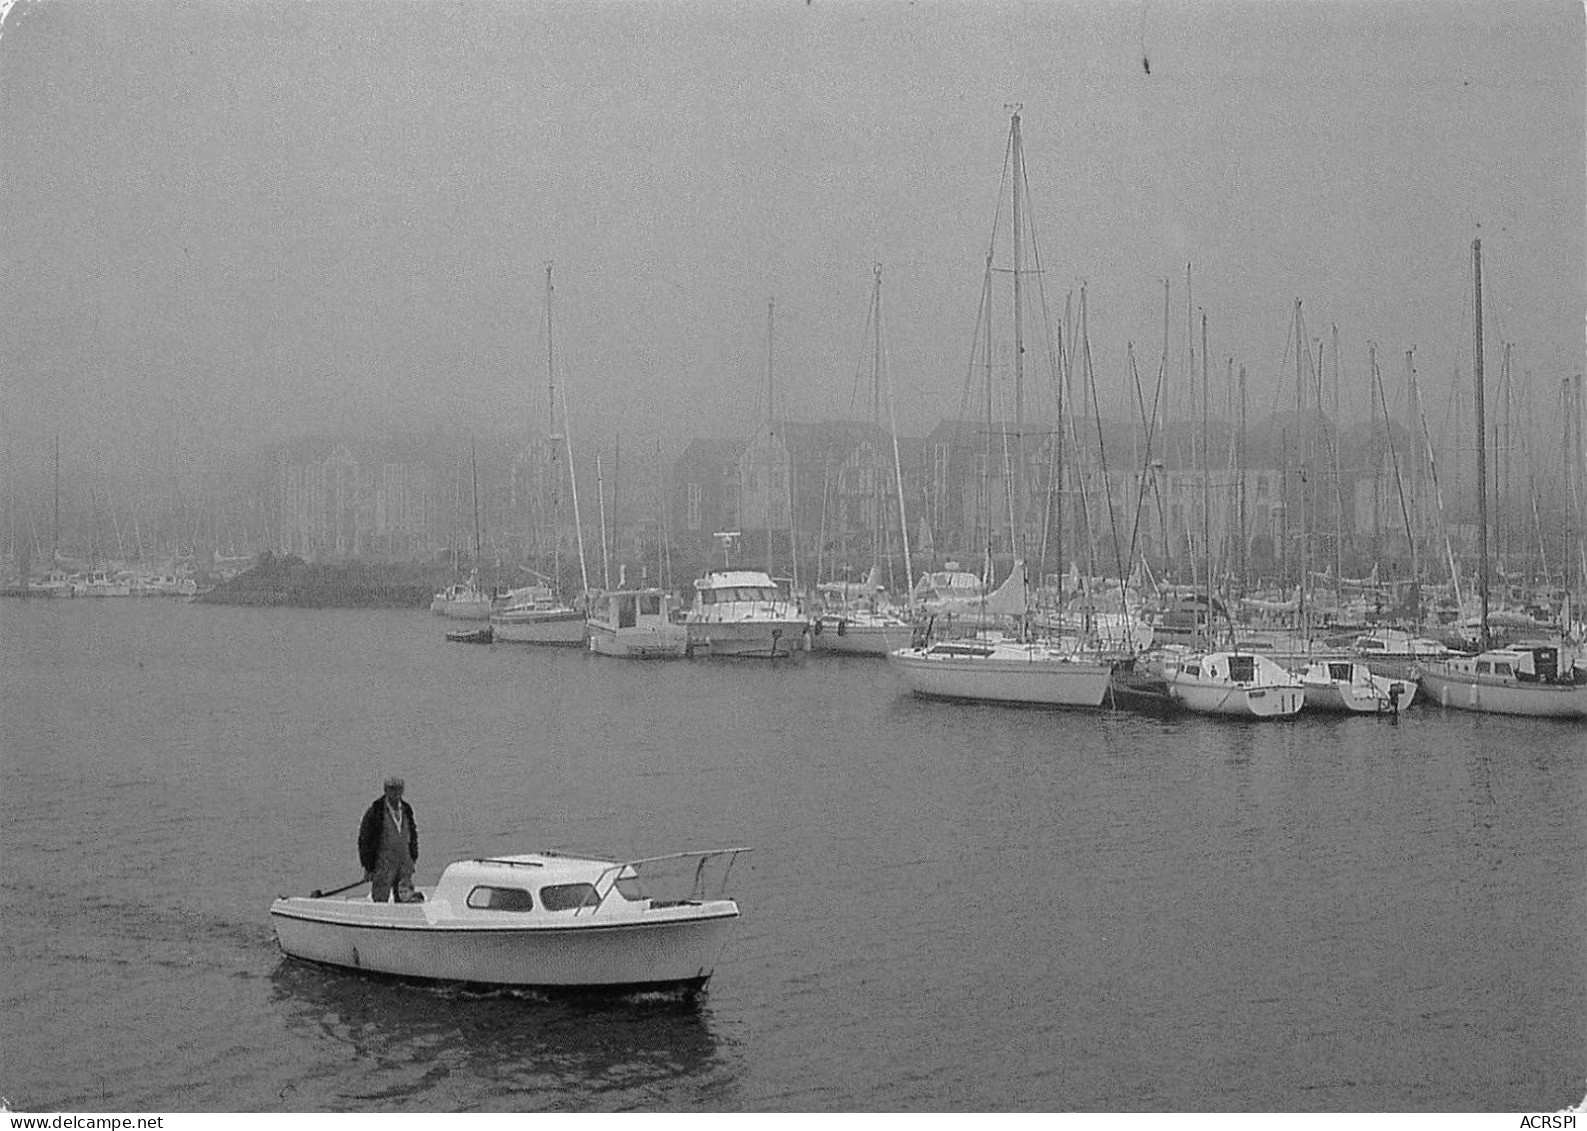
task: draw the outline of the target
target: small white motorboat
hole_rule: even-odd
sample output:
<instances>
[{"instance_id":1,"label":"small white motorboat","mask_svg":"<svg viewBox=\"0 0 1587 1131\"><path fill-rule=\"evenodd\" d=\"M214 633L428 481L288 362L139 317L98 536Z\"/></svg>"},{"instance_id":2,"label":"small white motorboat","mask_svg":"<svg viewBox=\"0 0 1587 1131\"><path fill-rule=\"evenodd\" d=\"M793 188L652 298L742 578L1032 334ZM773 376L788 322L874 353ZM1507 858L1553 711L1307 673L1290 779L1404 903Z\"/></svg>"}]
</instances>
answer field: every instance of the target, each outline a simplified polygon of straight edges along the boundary
<instances>
[{"instance_id":1,"label":"small white motorboat","mask_svg":"<svg viewBox=\"0 0 1587 1131\"><path fill-rule=\"evenodd\" d=\"M1413 680L1391 678L1373 673L1364 663L1329 660L1311 663L1300 677L1304 692L1304 708L1308 711L1391 714L1409 706L1415 697L1417 685Z\"/></svg>"},{"instance_id":2,"label":"small white motorboat","mask_svg":"<svg viewBox=\"0 0 1587 1131\"><path fill-rule=\"evenodd\" d=\"M746 848L728 848L615 862L547 852L462 860L448 865L435 886L418 888L422 901L374 904L367 893L355 896L315 895L277 898L269 910L282 951L290 956L344 968L415 979L544 990L629 992L702 988L712 974L740 914L737 903L723 894L732 863Z\"/></svg>"}]
</instances>

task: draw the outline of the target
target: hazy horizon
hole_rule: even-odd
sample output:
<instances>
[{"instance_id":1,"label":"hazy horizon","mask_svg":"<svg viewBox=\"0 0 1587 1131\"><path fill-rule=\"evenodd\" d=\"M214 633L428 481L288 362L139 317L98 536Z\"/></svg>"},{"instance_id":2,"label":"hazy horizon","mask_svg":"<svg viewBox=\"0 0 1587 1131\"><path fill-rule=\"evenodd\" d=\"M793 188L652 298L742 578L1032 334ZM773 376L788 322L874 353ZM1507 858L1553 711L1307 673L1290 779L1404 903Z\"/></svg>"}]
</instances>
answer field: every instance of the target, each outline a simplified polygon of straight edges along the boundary
<instances>
[{"instance_id":1,"label":"hazy horizon","mask_svg":"<svg viewBox=\"0 0 1587 1131\"><path fill-rule=\"evenodd\" d=\"M81 2L18 2L0 22L0 161L7 187L3 414L9 467L26 476L45 437L63 434L104 460L174 444L194 456L315 433L546 427L546 266L554 263L556 363L580 441L748 433L761 414L769 364L789 419L869 415L861 382L873 264L884 268L885 341L902 431L919 434L959 411L1013 105L1019 105L1046 294L1056 320L1085 283L1090 343L1103 410L1121 416L1130 343L1143 381L1155 376L1164 348L1164 281L1169 285L1169 374L1183 372L1188 319L1207 315L1215 397L1229 365L1248 369L1253 419L1294 399L1285 357L1297 298L1313 345L1339 330L1345 423L1365 418L1369 342L1392 391L1412 346L1429 411L1455 412L1454 373L1472 370L1471 240L1483 239L1489 387L1510 344L1517 383L1531 373L1529 420L1552 423L1560 379L1581 371L1587 296L1587 88L1581 5L1561 2L1309 3L681 3Z\"/></svg>"}]
</instances>

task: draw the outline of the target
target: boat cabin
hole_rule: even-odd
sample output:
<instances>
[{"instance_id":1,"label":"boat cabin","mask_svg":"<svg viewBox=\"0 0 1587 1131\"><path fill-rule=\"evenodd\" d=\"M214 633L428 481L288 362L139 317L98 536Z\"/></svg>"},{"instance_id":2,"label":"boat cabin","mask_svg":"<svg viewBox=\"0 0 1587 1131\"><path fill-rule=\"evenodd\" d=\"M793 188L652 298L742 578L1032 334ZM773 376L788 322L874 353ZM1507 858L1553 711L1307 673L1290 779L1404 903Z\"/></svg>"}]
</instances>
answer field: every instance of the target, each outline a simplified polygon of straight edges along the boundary
<instances>
[{"instance_id":1,"label":"boat cabin","mask_svg":"<svg viewBox=\"0 0 1587 1131\"><path fill-rule=\"evenodd\" d=\"M1579 668L1568 653L1562 654L1558 646L1546 643L1527 642L1489 650L1472 657L1457 657L1447 662L1451 670L1476 677L1481 680L1514 680L1520 683L1535 683L1553 685L1587 684L1587 669Z\"/></svg>"},{"instance_id":2,"label":"boat cabin","mask_svg":"<svg viewBox=\"0 0 1587 1131\"><path fill-rule=\"evenodd\" d=\"M436 884L426 895L427 917L442 919L472 918L474 912L572 919L588 916L628 915L668 908L699 907L716 901L706 897L702 883L705 862L721 858L730 869L732 858L744 848L620 862L538 853L463 860L449 864ZM680 871L668 871L667 864L688 865ZM725 885L725 868L718 878Z\"/></svg>"},{"instance_id":3,"label":"boat cabin","mask_svg":"<svg viewBox=\"0 0 1587 1131\"><path fill-rule=\"evenodd\" d=\"M594 598L589 614L589 621L614 629L633 628L642 623L668 623L670 602L667 594L656 588L641 590L604 593Z\"/></svg>"}]
</instances>

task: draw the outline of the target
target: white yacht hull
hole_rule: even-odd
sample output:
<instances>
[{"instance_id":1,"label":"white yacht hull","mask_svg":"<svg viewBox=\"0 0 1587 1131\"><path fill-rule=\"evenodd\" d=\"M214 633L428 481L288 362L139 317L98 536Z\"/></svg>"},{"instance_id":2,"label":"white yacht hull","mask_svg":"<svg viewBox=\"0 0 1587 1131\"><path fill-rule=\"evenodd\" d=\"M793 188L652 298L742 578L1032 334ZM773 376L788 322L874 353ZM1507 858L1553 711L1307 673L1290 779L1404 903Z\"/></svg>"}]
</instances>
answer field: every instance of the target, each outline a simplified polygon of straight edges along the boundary
<instances>
[{"instance_id":1,"label":"white yacht hull","mask_svg":"<svg viewBox=\"0 0 1587 1131\"><path fill-rule=\"evenodd\" d=\"M1169 681L1169 695L1189 711L1203 714L1262 719L1292 717L1303 708L1306 693L1299 687L1243 687L1224 684L1193 684Z\"/></svg>"},{"instance_id":2,"label":"white yacht hull","mask_svg":"<svg viewBox=\"0 0 1587 1131\"><path fill-rule=\"evenodd\" d=\"M1249 654L1219 652L1203 655L1192 655L1164 665L1163 672L1169 696L1186 710L1209 715L1260 720L1295 717L1304 706L1306 693L1299 680L1267 657Z\"/></svg>"},{"instance_id":3,"label":"white yacht hull","mask_svg":"<svg viewBox=\"0 0 1587 1131\"><path fill-rule=\"evenodd\" d=\"M497 641L556 646L579 647L585 644L587 636L584 613L569 609L552 612L517 615L510 612L498 613L489 618Z\"/></svg>"},{"instance_id":4,"label":"white yacht hull","mask_svg":"<svg viewBox=\"0 0 1587 1131\"><path fill-rule=\"evenodd\" d=\"M655 989L683 985L704 985L718 962L739 914L731 900L687 909L690 914L643 923L598 922L595 916L573 925L524 927L447 924L445 904L435 916L430 903L373 905L367 899L346 901L296 897L277 901L270 911L281 949L291 956L340 967L402 977L497 986L554 988Z\"/></svg>"},{"instance_id":5,"label":"white yacht hull","mask_svg":"<svg viewBox=\"0 0 1587 1131\"><path fill-rule=\"evenodd\" d=\"M1428 700L1444 707L1496 714L1559 718L1587 718L1587 684L1520 683L1512 679L1449 674L1443 664L1431 663L1418 666L1418 680Z\"/></svg>"},{"instance_id":6,"label":"white yacht hull","mask_svg":"<svg viewBox=\"0 0 1587 1131\"><path fill-rule=\"evenodd\" d=\"M622 628L615 628L592 621L589 625L589 647L591 652L602 655L633 659L668 659L686 657L688 650L688 632L684 626L672 624L644 625Z\"/></svg>"},{"instance_id":7,"label":"white yacht hull","mask_svg":"<svg viewBox=\"0 0 1587 1131\"><path fill-rule=\"evenodd\" d=\"M914 694L929 697L1054 707L1101 708L1108 694L1113 663L1055 655L1033 645L986 650L972 644L959 645L950 643L892 651L887 658Z\"/></svg>"},{"instance_id":8,"label":"white yacht hull","mask_svg":"<svg viewBox=\"0 0 1587 1131\"><path fill-rule=\"evenodd\" d=\"M746 657L779 658L786 657L804 648L806 623L801 619L691 621L686 625L688 648L692 653L720 657Z\"/></svg>"},{"instance_id":9,"label":"white yacht hull","mask_svg":"<svg viewBox=\"0 0 1587 1131\"><path fill-rule=\"evenodd\" d=\"M863 615L852 618L824 615L813 622L810 647L813 652L884 657L911 644L914 631L913 625L893 619L884 622L866 620Z\"/></svg>"},{"instance_id":10,"label":"white yacht hull","mask_svg":"<svg viewBox=\"0 0 1587 1131\"><path fill-rule=\"evenodd\" d=\"M1330 663L1315 664L1301 678L1304 694L1304 709L1310 712L1365 714L1383 714L1394 713L1409 706L1415 699L1417 684L1412 680L1392 679L1374 674L1365 664L1338 661L1332 666L1350 669L1347 675L1334 677L1329 674Z\"/></svg>"}]
</instances>

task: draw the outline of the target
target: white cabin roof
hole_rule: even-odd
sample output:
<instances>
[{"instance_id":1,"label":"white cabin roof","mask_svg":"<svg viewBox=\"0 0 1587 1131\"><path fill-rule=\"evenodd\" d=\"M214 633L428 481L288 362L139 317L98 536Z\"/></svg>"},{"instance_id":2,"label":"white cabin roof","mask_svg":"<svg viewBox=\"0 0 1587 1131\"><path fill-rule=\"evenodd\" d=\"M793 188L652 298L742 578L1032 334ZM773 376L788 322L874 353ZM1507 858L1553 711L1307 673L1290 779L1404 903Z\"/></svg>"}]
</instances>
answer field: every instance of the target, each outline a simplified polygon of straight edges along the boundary
<instances>
[{"instance_id":1,"label":"white cabin roof","mask_svg":"<svg viewBox=\"0 0 1587 1131\"><path fill-rule=\"evenodd\" d=\"M760 587L775 588L775 584L766 572L753 570L716 570L708 572L706 576L695 581L696 590L736 587Z\"/></svg>"}]
</instances>

